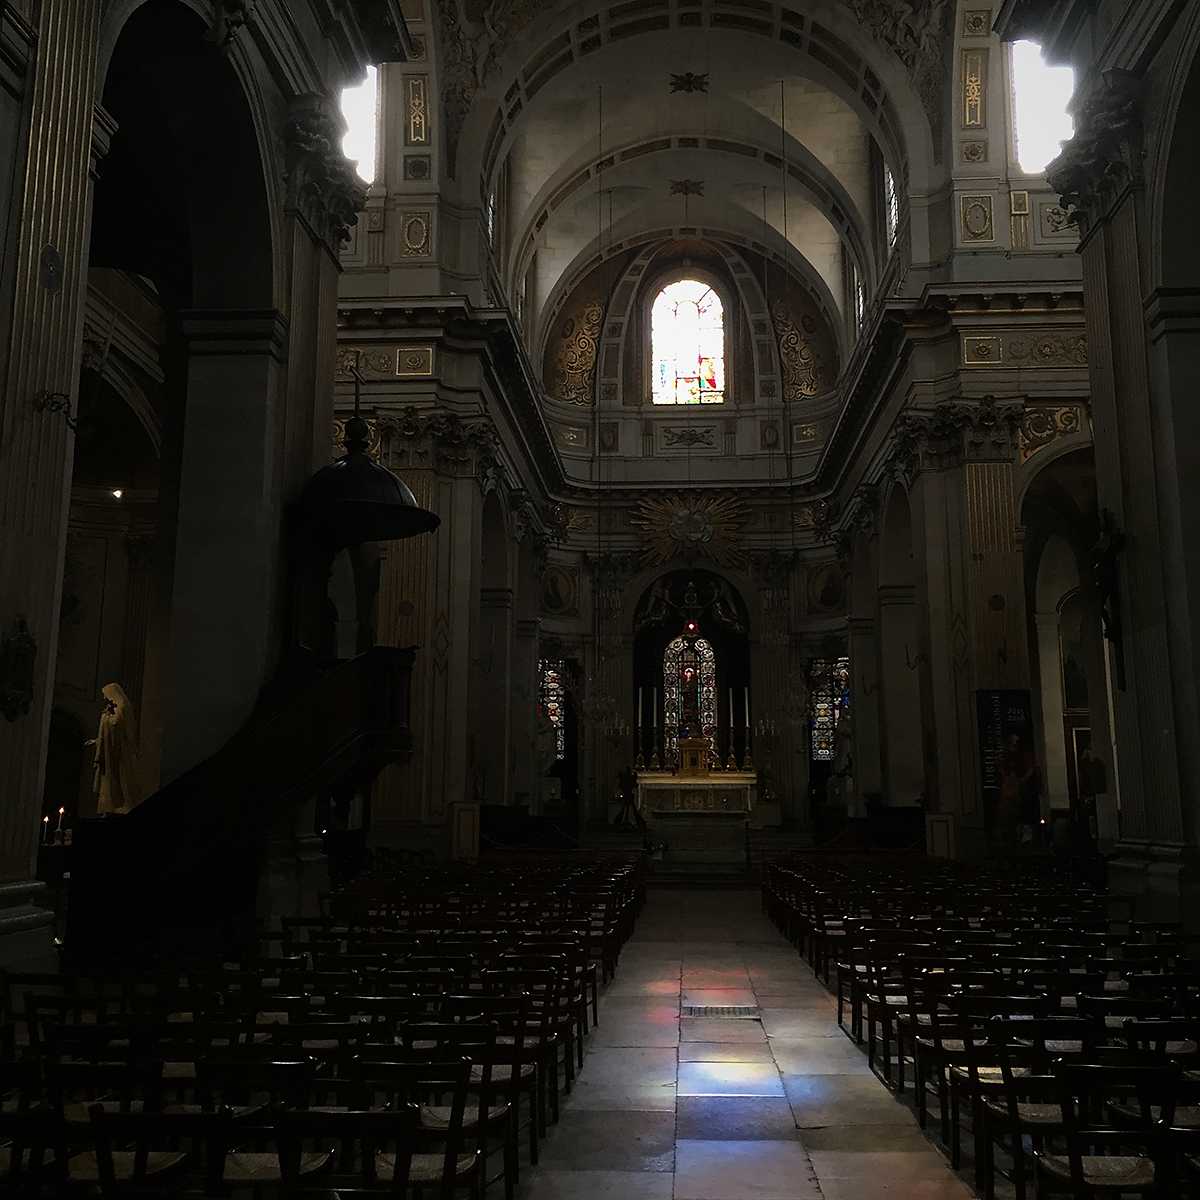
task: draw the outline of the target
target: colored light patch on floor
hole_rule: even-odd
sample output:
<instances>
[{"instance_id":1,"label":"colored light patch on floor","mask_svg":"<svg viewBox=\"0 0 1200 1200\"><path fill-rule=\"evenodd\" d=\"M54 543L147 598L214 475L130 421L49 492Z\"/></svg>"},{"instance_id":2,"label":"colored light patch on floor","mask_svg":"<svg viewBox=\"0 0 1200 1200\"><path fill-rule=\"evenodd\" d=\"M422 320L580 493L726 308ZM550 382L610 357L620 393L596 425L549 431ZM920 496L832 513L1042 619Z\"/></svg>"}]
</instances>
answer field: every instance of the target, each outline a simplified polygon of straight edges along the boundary
<instances>
[{"instance_id":1,"label":"colored light patch on floor","mask_svg":"<svg viewBox=\"0 0 1200 1200\"><path fill-rule=\"evenodd\" d=\"M678 1094L684 1096L782 1096L786 1094L776 1065L755 1062L683 1062L679 1064Z\"/></svg>"}]
</instances>

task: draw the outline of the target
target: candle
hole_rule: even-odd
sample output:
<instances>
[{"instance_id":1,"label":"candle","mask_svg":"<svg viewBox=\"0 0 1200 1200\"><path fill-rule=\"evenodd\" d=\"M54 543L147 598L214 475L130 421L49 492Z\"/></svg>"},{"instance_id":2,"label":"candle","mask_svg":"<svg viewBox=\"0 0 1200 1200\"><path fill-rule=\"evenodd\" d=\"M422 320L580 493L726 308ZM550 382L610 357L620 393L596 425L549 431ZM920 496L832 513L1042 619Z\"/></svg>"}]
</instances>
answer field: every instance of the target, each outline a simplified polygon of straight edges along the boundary
<instances>
[{"instance_id":1,"label":"candle","mask_svg":"<svg viewBox=\"0 0 1200 1200\"><path fill-rule=\"evenodd\" d=\"M657 687L652 687L652 727L656 729L657 727Z\"/></svg>"},{"instance_id":2,"label":"candle","mask_svg":"<svg viewBox=\"0 0 1200 1200\"><path fill-rule=\"evenodd\" d=\"M61 807L58 811L58 822L56 832L61 832L63 819L65 812L65 807Z\"/></svg>"},{"instance_id":3,"label":"candle","mask_svg":"<svg viewBox=\"0 0 1200 1200\"><path fill-rule=\"evenodd\" d=\"M49 832L49 815L43 817L43 844L47 844Z\"/></svg>"},{"instance_id":4,"label":"candle","mask_svg":"<svg viewBox=\"0 0 1200 1200\"><path fill-rule=\"evenodd\" d=\"M642 728L643 722L643 690L639 685L638 692L638 717L637 722L639 730Z\"/></svg>"},{"instance_id":5,"label":"candle","mask_svg":"<svg viewBox=\"0 0 1200 1200\"><path fill-rule=\"evenodd\" d=\"M749 689L748 685L744 690L745 718L744 716L746 730L750 730Z\"/></svg>"},{"instance_id":6,"label":"candle","mask_svg":"<svg viewBox=\"0 0 1200 1200\"><path fill-rule=\"evenodd\" d=\"M729 694L729 728L732 733L734 726L734 706L733 689L731 686L728 690Z\"/></svg>"}]
</instances>

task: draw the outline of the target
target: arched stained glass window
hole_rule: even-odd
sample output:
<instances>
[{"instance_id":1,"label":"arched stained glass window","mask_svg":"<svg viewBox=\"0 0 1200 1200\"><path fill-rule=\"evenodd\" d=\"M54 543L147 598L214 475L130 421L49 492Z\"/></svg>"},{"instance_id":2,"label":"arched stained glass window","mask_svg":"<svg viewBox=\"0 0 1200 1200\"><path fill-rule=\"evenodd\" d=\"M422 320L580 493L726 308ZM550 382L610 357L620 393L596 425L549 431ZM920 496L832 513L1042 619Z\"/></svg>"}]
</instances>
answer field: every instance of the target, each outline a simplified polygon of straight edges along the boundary
<instances>
[{"instance_id":1,"label":"arched stained glass window","mask_svg":"<svg viewBox=\"0 0 1200 1200\"><path fill-rule=\"evenodd\" d=\"M849 706L849 658L842 657L835 660L816 659L809 670L812 681L811 700L811 758L816 761L833 761L833 749L834 735L841 712Z\"/></svg>"},{"instance_id":2,"label":"arched stained glass window","mask_svg":"<svg viewBox=\"0 0 1200 1200\"><path fill-rule=\"evenodd\" d=\"M692 279L682 279L664 288L656 298L651 313L653 368L653 403L658 404L720 403L725 397L723 307L717 294L708 284Z\"/></svg>"},{"instance_id":3,"label":"arched stained glass window","mask_svg":"<svg viewBox=\"0 0 1200 1200\"><path fill-rule=\"evenodd\" d=\"M667 751L674 751L684 728L691 737L703 736L714 744L717 723L715 653L705 638L685 639L680 635L668 645L664 654L664 731Z\"/></svg>"}]
</instances>

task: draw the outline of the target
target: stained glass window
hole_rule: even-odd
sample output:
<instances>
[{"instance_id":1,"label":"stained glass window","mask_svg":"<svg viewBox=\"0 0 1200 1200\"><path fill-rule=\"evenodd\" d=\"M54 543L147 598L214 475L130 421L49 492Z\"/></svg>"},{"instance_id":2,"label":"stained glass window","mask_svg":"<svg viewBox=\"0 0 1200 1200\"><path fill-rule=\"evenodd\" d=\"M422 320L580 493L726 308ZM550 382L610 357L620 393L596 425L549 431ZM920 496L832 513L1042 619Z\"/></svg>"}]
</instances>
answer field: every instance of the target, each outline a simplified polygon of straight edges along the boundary
<instances>
[{"instance_id":1,"label":"stained glass window","mask_svg":"<svg viewBox=\"0 0 1200 1200\"><path fill-rule=\"evenodd\" d=\"M834 736L838 720L849 705L849 658L842 657L835 660L819 659L813 661L810 668L811 688L811 758L816 761L832 761L834 756Z\"/></svg>"},{"instance_id":2,"label":"stained glass window","mask_svg":"<svg viewBox=\"0 0 1200 1200\"><path fill-rule=\"evenodd\" d=\"M565 692L563 682L566 665L562 661L539 660L539 704L540 712L548 716L555 729L556 737L556 759L561 760L565 757Z\"/></svg>"},{"instance_id":3,"label":"stained glass window","mask_svg":"<svg viewBox=\"0 0 1200 1200\"><path fill-rule=\"evenodd\" d=\"M685 278L669 285L660 292L652 307L653 401L657 404L720 403L724 398L724 354L723 307L717 294L708 284Z\"/></svg>"},{"instance_id":4,"label":"stained glass window","mask_svg":"<svg viewBox=\"0 0 1200 1200\"><path fill-rule=\"evenodd\" d=\"M710 644L704 638L686 639L680 636L669 644L664 654L664 726L666 746L669 752L675 750L683 729L692 737L705 736L715 747L716 725L716 685L715 654Z\"/></svg>"}]
</instances>

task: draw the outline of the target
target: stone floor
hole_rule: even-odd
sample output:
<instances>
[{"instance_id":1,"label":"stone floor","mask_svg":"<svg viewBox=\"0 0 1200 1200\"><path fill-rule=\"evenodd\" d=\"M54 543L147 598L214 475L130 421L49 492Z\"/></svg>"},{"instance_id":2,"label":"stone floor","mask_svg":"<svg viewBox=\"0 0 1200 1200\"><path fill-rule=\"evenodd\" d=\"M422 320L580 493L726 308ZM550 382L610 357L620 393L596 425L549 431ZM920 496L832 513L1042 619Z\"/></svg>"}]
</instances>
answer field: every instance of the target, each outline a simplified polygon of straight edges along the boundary
<instances>
[{"instance_id":1,"label":"stone floor","mask_svg":"<svg viewBox=\"0 0 1200 1200\"><path fill-rule=\"evenodd\" d=\"M757 891L654 890L605 996L582 1073L544 1145L538 1168L523 1167L519 1200L940 1200L968 1200L973 1194L919 1129L908 1107L897 1102L867 1067L865 1055L838 1028L834 1000L760 911ZM755 1006L762 1019L680 1015L682 1006Z\"/></svg>"}]
</instances>

